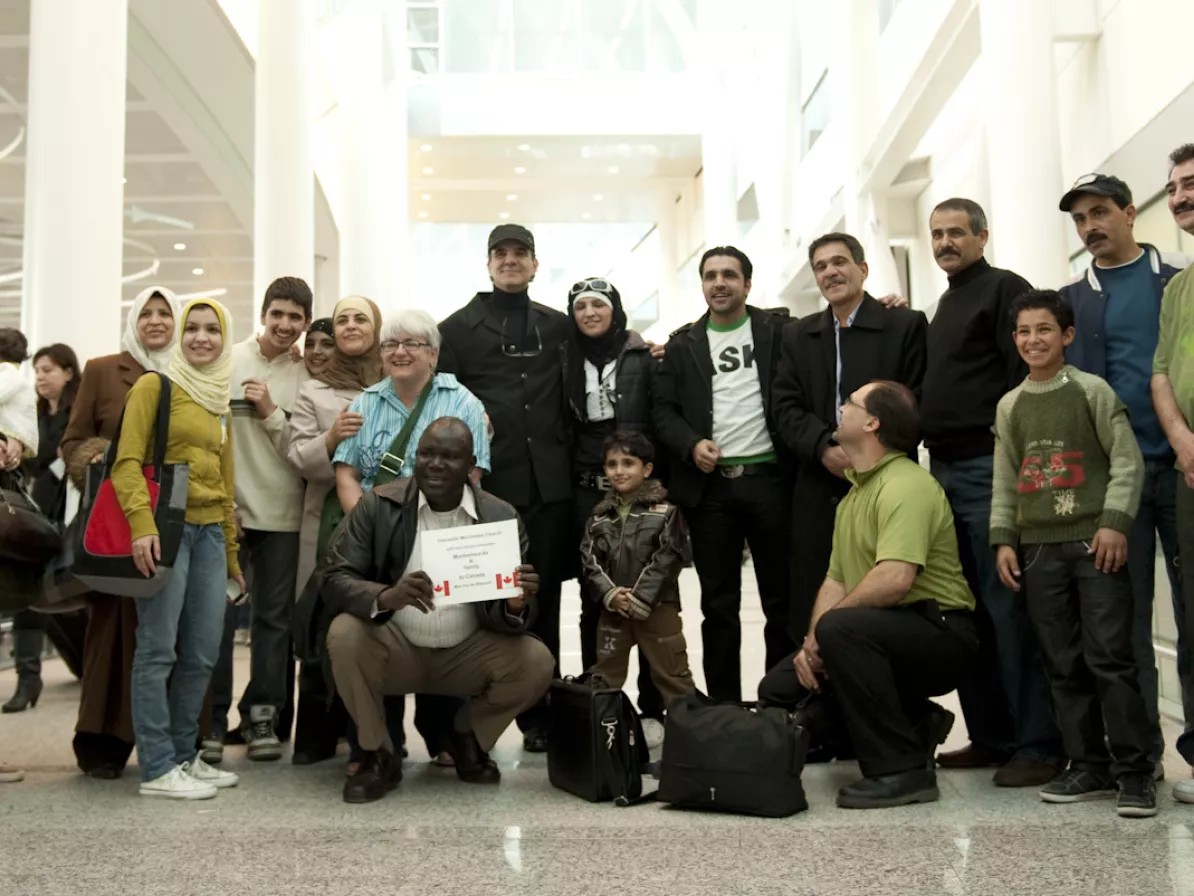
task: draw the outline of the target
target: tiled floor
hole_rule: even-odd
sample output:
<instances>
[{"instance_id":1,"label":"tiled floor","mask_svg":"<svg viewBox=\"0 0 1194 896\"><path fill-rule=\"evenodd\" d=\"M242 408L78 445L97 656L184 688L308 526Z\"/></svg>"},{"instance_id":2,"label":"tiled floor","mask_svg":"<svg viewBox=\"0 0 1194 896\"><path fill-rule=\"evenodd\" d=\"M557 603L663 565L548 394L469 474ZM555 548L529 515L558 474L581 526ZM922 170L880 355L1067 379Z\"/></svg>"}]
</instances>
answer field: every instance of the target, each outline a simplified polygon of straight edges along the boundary
<instances>
[{"instance_id":1,"label":"tiled floor","mask_svg":"<svg viewBox=\"0 0 1194 896\"><path fill-rule=\"evenodd\" d=\"M580 896L718 896L762 894L933 894L1194 896L1194 807L1173 803L1168 784L1161 787L1161 812L1154 820L1121 820L1109 802L1064 807L1044 805L1032 793L991 787L987 772L940 773L941 802L878 812L851 812L833 807L835 791L858 774L852 764L810 767L804 777L811 810L784 821L689 813L652 805L623 809L585 803L549 787L543 757L523 755L516 732L508 732L496 752L505 777L499 788L472 788L427 765L416 735L402 786L383 803L351 807L340 801L341 760L310 768L247 762L242 750L230 749L225 766L242 774L241 786L205 803L179 804L137 798L135 768L117 783L87 780L75 771L69 743L78 688L58 662L47 667L47 688L36 710L0 718L0 758L26 767L26 782L0 786L0 894L285 894L289 896L576 894ZM744 682L761 677L761 613L751 588L744 610ZM684 579L690 651L699 682L700 646L696 582ZM574 591L569 593L564 643L576 644ZM1171 781L1190 773L1172 752L1166 759ZM238 648L238 683L247 672L248 649ZM960 719L948 747L966 742ZM579 655L565 657L565 671L579 671ZM0 674L0 690L7 694L13 673Z\"/></svg>"}]
</instances>

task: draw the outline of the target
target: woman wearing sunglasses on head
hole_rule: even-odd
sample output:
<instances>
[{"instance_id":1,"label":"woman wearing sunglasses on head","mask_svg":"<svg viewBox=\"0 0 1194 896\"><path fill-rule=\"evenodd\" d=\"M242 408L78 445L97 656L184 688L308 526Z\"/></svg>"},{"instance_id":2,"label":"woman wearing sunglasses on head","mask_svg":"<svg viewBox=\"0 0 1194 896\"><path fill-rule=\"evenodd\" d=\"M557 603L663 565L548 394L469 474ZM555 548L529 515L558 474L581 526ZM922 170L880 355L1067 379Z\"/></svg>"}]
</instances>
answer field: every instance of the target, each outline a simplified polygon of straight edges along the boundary
<instances>
[{"instance_id":1,"label":"woman wearing sunglasses on head","mask_svg":"<svg viewBox=\"0 0 1194 896\"><path fill-rule=\"evenodd\" d=\"M652 387L658 364L651 354L651 347L636 331L630 330L619 292L611 282L595 277L575 283L569 293L569 312L575 326L578 356L570 357L564 374L575 423L572 458L578 538L593 510L611 488L603 473L603 440L619 429L651 434ZM654 747L662 741L663 702L646 661L640 651L639 703L647 745ZM597 662L597 630L601 606L590 595L583 595L580 625L583 667L590 668ZM659 452L656 477L664 480L667 471L659 469L666 457Z\"/></svg>"}]
</instances>

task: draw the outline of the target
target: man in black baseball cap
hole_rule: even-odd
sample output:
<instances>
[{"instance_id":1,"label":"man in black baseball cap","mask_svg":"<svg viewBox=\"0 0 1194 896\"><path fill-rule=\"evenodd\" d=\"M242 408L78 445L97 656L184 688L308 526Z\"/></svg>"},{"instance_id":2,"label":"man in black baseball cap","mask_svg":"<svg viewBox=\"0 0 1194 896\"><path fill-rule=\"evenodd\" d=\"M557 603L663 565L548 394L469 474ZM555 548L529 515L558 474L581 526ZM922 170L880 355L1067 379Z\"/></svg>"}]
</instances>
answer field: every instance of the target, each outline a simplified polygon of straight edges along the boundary
<instances>
[{"instance_id":1,"label":"man in black baseball cap","mask_svg":"<svg viewBox=\"0 0 1194 896\"><path fill-rule=\"evenodd\" d=\"M1128 537L1128 566L1134 596L1133 649L1152 729L1150 758L1159 765L1165 747L1158 712L1158 676L1152 638L1153 601L1156 588L1156 541L1160 537L1170 589L1179 595L1176 484L1173 474L1175 456L1156 411L1151 393L1152 360L1158 344L1161 300L1166 285L1185 263L1151 245L1138 243L1133 232L1136 212L1130 187L1117 177L1096 172L1079 178L1061 199L1060 210L1068 212L1082 241L1093 258L1091 265L1060 290L1075 310L1075 339L1066 352L1066 360L1077 368L1104 378L1129 411L1132 428L1145 462L1145 479L1139 509Z\"/></svg>"},{"instance_id":2,"label":"man in black baseball cap","mask_svg":"<svg viewBox=\"0 0 1194 896\"><path fill-rule=\"evenodd\" d=\"M532 628L556 657L558 676L560 594L562 581L575 574L572 561L580 556L575 538L569 432L564 410L564 353L559 349L573 339L574 326L565 314L530 300L528 289L538 269L533 233L522 225L510 223L494 227L488 238L488 272L494 290L480 293L439 325L442 341L438 369L452 374L483 402L493 427L492 470L484 479L484 489L516 507L530 541L528 560L540 574L536 619ZM543 703L523 713L517 721L524 732L524 748L537 753L546 750L547 710Z\"/></svg>"}]
</instances>

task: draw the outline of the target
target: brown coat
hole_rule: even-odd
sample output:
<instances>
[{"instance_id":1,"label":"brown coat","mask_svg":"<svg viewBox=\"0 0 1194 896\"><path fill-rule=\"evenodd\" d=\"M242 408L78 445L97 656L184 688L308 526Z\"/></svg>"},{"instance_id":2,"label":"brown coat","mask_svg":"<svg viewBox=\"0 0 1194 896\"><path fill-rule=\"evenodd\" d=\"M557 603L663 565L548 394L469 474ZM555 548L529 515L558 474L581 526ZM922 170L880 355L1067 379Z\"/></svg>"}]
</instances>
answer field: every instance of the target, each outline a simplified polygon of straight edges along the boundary
<instances>
[{"instance_id":1,"label":"brown coat","mask_svg":"<svg viewBox=\"0 0 1194 896\"><path fill-rule=\"evenodd\" d=\"M87 440L97 438L110 441L116 434L129 390L145 371L128 351L89 360L86 364L67 427L60 445L64 461L70 467L73 453ZM82 457L78 461L84 465L91 459Z\"/></svg>"},{"instance_id":2,"label":"brown coat","mask_svg":"<svg viewBox=\"0 0 1194 896\"><path fill-rule=\"evenodd\" d=\"M132 748L133 738L131 715L131 672L137 622L136 608L132 599L95 594L90 597L90 614L85 642L81 697L74 746L80 767L85 770L100 765L122 768ZM62 455L76 483L92 457L116 435L128 391L144 371L129 353L125 352L88 360L61 445Z\"/></svg>"}]
</instances>

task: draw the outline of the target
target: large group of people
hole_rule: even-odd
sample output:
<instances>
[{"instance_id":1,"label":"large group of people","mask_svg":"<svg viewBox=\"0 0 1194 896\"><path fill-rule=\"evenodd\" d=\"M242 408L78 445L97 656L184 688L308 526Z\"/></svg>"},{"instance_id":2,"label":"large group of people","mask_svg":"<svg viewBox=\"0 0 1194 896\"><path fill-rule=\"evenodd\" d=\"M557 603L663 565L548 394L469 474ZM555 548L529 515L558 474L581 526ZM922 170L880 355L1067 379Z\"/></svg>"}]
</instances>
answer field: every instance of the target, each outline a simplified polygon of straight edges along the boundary
<instances>
[{"instance_id":1,"label":"large group of people","mask_svg":"<svg viewBox=\"0 0 1194 896\"><path fill-rule=\"evenodd\" d=\"M228 313L211 298L180 305L168 289L149 287L132 303L120 353L79 365L65 345L37 352L37 405L15 369L28 355L20 333L0 330L0 465L7 474L24 464L44 512L62 519L62 487L111 452L113 485L131 528L136 568L155 576L162 549L141 467L151 460L158 402L170 402L165 462L189 465L185 532L165 585L151 599L91 595L75 751L84 774L119 778L135 744L143 795L202 800L239 781L220 766L226 744L243 743L251 760L277 760L293 735L296 765L328 760L349 740L346 802L380 800L402 777L405 695L417 695L415 724L432 760L477 785L501 780L489 750L515 720L528 752L546 751L552 734L547 689L559 673L561 584L579 579L582 662L613 687L623 684L631 650L639 648L639 699L648 743L662 741L667 702L695 691L681 620L680 569L696 566L705 685L714 700L741 701L743 552L749 551L765 618L759 702L796 712L811 732L810 762L856 758L863 777L838 793L840 807L877 808L938 799L937 769L993 768L996 786L1036 788L1047 803L1114 797L1124 817L1155 814L1163 748L1151 631L1158 535L1179 630L1178 666L1186 723L1176 749L1194 767L1194 577L1182 577L1179 557L1194 550L1194 279L1182 259L1135 241L1133 194L1116 176L1083 176L1059 201L1093 258L1088 269L1061 290L1041 289L985 260L989 224L979 204L960 197L939 203L928 221L935 259L949 279L931 320L897 297L873 298L862 243L849 233L828 233L809 244L808 261L826 308L801 319L749 304L753 264L734 246L708 247L698 268L708 312L655 346L630 329L618 290L606 278L583 278L568 291L566 314L530 300L538 264L533 233L516 223L495 227L486 246L491 287L439 324L421 310L384 315L372 299L350 295L314 322L310 286L294 277L276 279L263 298L260 333L234 344ZM412 559L418 532L516 519L522 547L517 589L498 601L437 606L437 587ZM17 622L18 689L5 712L37 704L38 619L23 613ZM1194 144L1170 156L1169 205L1178 226L1194 236ZM233 629L245 593L251 606L251 672L231 726ZM931 699L957 689L971 743L940 753L955 717ZM1194 781L1179 780L1173 797L1194 803Z\"/></svg>"}]
</instances>

